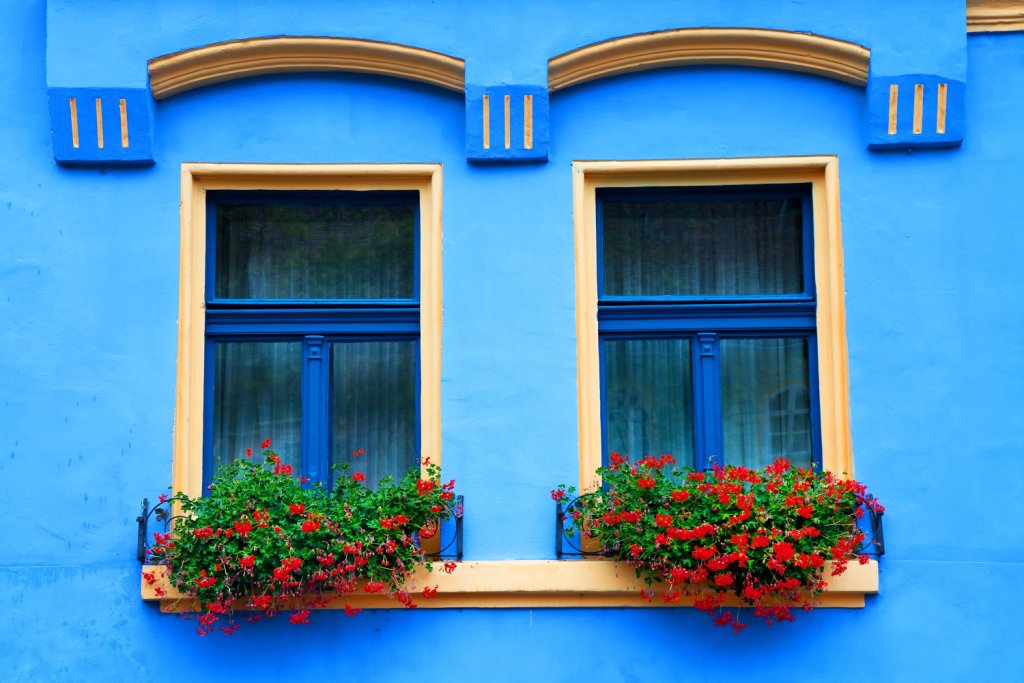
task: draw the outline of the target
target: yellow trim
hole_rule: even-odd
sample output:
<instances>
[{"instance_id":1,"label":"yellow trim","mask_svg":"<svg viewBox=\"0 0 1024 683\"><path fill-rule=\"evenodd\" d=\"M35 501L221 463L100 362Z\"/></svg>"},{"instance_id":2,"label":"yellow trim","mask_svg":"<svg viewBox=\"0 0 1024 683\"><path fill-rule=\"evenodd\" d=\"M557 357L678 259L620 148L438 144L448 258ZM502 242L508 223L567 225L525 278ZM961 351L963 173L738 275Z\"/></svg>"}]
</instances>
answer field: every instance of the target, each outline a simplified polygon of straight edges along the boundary
<instances>
[{"instance_id":1,"label":"yellow trim","mask_svg":"<svg viewBox=\"0 0 1024 683\"><path fill-rule=\"evenodd\" d=\"M524 95L523 101L524 111L524 148L529 150L533 148L533 95Z\"/></svg>"},{"instance_id":2,"label":"yellow trim","mask_svg":"<svg viewBox=\"0 0 1024 683\"><path fill-rule=\"evenodd\" d=\"M898 98L899 88L898 84L891 84L889 92L888 128L888 134L893 135L897 133L898 115Z\"/></svg>"},{"instance_id":3,"label":"yellow trim","mask_svg":"<svg viewBox=\"0 0 1024 683\"><path fill-rule=\"evenodd\" d=\"M817 35L787 31L743 28L690 28L631 35L594 44L564 53L549 60L549 88L552 92L584 82L628 72L683 65L724 64L755 66L805 72L862 86L866 85L869 71L870 49L857 44Z\"/></svg>"},{"instance_id":4,"label":"yellow trim","mask_svg":"<svg viewBox=\"0 0 1024 683\"><path fill-rule=\"evenodd\" d=\"M79 135L78 122L77 101L75 97L69 97L70 120L72 139L73 148L79 148Z\"/></svg>"},{"instance_id":5,"label":"yellow trim","mask_svg":"<svg viewBox=\"0 0 1024 683\"><path fill-rule=\"evenodd\" d=\"M509 149L511 145L511 129L510 106L510 95L504 95L504 145L505 149Z\"/></svg>"},{"instance_id":6,"label":"yellow trim","mask_svg":"<svg viewBox=\"0 0 1024 683\"><path fill-rule=\"evenodd\" d=\"M438 464L441 460L440 405L441 321L441 166L434 164L329 164L321 165L184 163L181 170L181 232L178 352L175 418L174 422L172 488L194 497L202 493L203 385L204 368L206 192L210 190L417 190L420 198L420 315L421 455Z\"/></svg>"},{"instance_id":7,"label":"yellow trim","mask_svg":"<svg viewBox=\"0 0 1024 683\"><path fill-rule=\"evenodd\" d=\"M482 123L483 149L490 149L490 100L489 95L483 95L482 101L483 121Z\"/></svg>"},{"instance_id":8,"label":"yellow trim","mask_svg":"<svg viewBox=\"0 0 1024 683\"><path fill-rule=\"evenodd\" d=\"M99 149L104 149L104 138L102 110L102 98L95 98L96 126L97 124L97 145Z\"/></svg>"},{"instance_id":9,"label":"yellow trim","mask_svg":"<svg viewBox=\"0 0 1024 683\"><path fill-rule=\"evenodd\" d=\"M692 186L810 183L814 208L815 277L817 296L817 328L819 385L823 468L847 477L854 477L849 417L849 400L842 247L839 202L838 158L829 156L735 159L627 161L577 161L573 165L576 278L580 491L592 490L600 484L594 472L601 464L600 370L598 349L595 191L599 187Z\"/></svg>"},{"instance_id":10,"label":"yellow trim","mask_svg":"<svg viewBox=\"0 0 1024 683\"><path fill-rule=\"evenodd\" d=\"M923 133L923 111L924 89L924 84L916 84L914 92L913 128L913 134L917 135Z\"/></svg>"},{"instance_id":11,"label":"yellow trim","mask_svg":"<svg viewBox=\"0 0 1024 683\"><path fill-rule=\"evenodd\" d=\"M649 603L638 594L646 586L627 565L602 560L559 561L552 560L463 561L451 575L436 569L433 573L420 569L409 579L408 588L420 592L424 586L438 586L436 598L416 600L420 607L433 608L602 607L660 607L665 605L659 596ZM826 591L819 600L819 607L855 608L864 606L865 595L878 593L878 564L873 560L864 566L852 562L842 576L832 578L830 564L826 564L823 575L827 583ZM195 603L169 584L163 566L145 566L143 572L156 572L156 580L152 585L141 579L141 594L143 600L160 600L162 609L169 612L195 610ZM356 607L397 608L401 605L395 600L360 593L328 602L328 609L343 608L346 603ZM692 598L684 598L671 606L692 606ZM157 595L157 587L164 591L164 596ZM737 601L733 597L728 604L735 605ZM655 590L663 590L666 586L655 586Z\"/></svg>"},{"instance_id":12,"label":"yellow trim","mask_svg":"<svg viewBox=\"0 0 1024 683\"><path fill-rule=\"evenodd\" d=\"M936 124L936 133L943 135L946 131L947 101L948 91L948 83L940 83L937 88Z\"/></svg>"},{"instance_id":13,"label":"yellow trim","mask_svg":"<svg viewBox=\"0 0 1024 683\"><path fill-rule=\"evenodd\" d=\"M400 44L345 38L284 36L272 38L262 38L216 43L155 58L148 62L151 90L154 98L161 99L203 86L246 77L276 73L342 71L379 74L423 82L460 92L465 88L464 61L444 54Z\"/></svg>"},{"instance_id":14,"label":"yellow trim","mask_svg":"<svg viewBox=\"0 0 1024 683\"><path fill-rule=\"evenodd\" d=\"M120 129L121 133L121 147L125 148L129 147L129 139L127 113L126 100L122 98L119 102Z\"/></svg>"},{"instance_id":15,"label":"yellow trim","mask_svg":"<svg viewBox=\"0 0 1024 683\"><path fill-rule=\"evenodd\" d=\"M967 0L966 15L968 33L981 32L995 32L1018 31L1024 30L1024 0Z\"/></svg>"}]
</instances>

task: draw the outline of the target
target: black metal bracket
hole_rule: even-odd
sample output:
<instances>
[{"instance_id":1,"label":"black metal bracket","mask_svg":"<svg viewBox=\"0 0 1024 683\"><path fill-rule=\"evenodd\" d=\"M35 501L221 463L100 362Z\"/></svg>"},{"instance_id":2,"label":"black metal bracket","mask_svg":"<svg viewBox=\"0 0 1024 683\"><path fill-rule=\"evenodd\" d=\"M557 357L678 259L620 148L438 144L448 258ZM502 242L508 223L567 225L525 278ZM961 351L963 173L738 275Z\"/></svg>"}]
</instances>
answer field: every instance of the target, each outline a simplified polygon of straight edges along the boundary
<instances>
[{"instance_id":1,"label":"black metal bracket","mask_svg":"<svg viewBox=\"0 0 1024 683\"><path fill-rule=\"evenodd\" d=\"M573 499L563 506L563 500L557 500L555 508L555 558L594 556L602 555L601 551L588 551L583 549L579 541L583 534L577 523L578 512L584 498L595 494L591 493ZM882 519L884 512L875 505L873 496L868 495L859 508L865 511L858 525L865 534L865 539L857 553L880 558L885 554L884 537Z\"/></svg>"},{"instance_id":2,"label":"black metal bracket","mask_svg":"<svg viewBox=\"0 0 1024 683\"><path fill-rule=\"evenodd\" d=\"M149 498L144 498L142 502L142 512L136 519L138 526L137 551L137 558L140 563L145 563L150 555L149 532L148 528L150 516L163 524L163 533L169 532L170 524L172 520L170 502L169 500L162 500L152 508L149 508Z\"/></svg>"},{"instance_id":3,"label":"black metal bracket","mask_svg":"<svg viewBox=\"0 0 1024 683\"><path fill-rule=\"evenodd\" d=\"M451 510L454 518L454 530L452 538L436 552L428 555L429 559L448 560L453 559L457 561L462 561L463 557L463 535L464 495L457 495L454 500L455 504L454 509ZM440 527L437 533L442 533L443 524ZM450 552L454 543L454 553Z\"/></svg>"},{"instance_id":4,"label":"black metal bracket","mask_svg":"<svg viewBox=\"0 0 1024 683\"><path fill-rule=\"evenodd\" d=\"M163 524L163 533L169 533L171 521L177 516L171 516L170 500L163 500L150 509L148 497L142 500L142 512L136 519L138 525L137 548L137 558L140 563L146 563L151 554L149 526L150 517ZM459 495L454 498L454 507L450 509L455 521L452 537L447 543L442 545L439 551L430 555L429 558L435 559L463 561L463 530L464 496Z\"/></svg>"},{"instance_id":5,"label":"black metal bracket","mask_svg":"<svg viewBox=\"0 0 1024 683\"><path fill-rule=\"evenodd\" d=\"M879 509L874 502L875 498L870 494L865 497L861 509L865 510L864 517L859 525L866 537L859 550L859 554L869 555L880 559L885 552L882 518L884 514L884 509Z\"/></svg>"},{"instance_id":6,"label":"black metal bracket","mask_svg":"<svg viewBox=\"0 0 1024 683\"><path fill-rule=\"evenodd\" d=\"M598 556L603 554L599 551L589 551L582 549L580 541L584 532L577 525L578 515L584 498L594 494L584 494L571 500L563 508L563 500L556 500L555 533L555 552L557 560L569 557Z\"/></svg>"}]
</instances>

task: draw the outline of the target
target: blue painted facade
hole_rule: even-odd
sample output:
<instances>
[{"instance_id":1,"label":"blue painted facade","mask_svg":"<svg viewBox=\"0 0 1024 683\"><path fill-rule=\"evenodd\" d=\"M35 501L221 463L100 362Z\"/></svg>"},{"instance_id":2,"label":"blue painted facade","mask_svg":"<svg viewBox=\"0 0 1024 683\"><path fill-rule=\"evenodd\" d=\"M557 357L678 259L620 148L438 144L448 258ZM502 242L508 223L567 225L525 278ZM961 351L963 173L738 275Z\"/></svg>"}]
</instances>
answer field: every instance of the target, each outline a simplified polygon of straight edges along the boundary
<instances>
[{"instance_id":1,"label":"blue painted facade","mask_svg":"<svg viewBox=\"0 0 1024 683\"><path fill-rule=\"evenodd\" d=\"M1018 474L1024 446L1024 279L1024 219L1017 205L1024 168L1024 33L966 35L962 0L720 2L716 0L611 2L357 2L27 0L0 4L0 289L0 483L6 517L0 525L0 676L5 680L62 681L346 679L396 682L429 675L519 682L566 675L597 681L695 680L1024 680L1015 609L1024 591L1024 484ZM245 626L236 636L198 639L193 626L140 601L134 537L140 499L163 491L170 479L178 310L180 163L193 161L305 163L433 162L444 166L442 389L443 465L467 499L466 559L552 558L550 488L577 478L577 397L571 164L574 160L751 157L837 154L839 161L855 473L888 507L879 591L861 610L823 609L771 630L753 626L739 638L691 609L384 610L349 618L326 611L302 629L280 621ZM470 163L466 96L423 84L360 74L286 74L226 82L151 103L151 166L65 165L64 131L51 121L51 97L61 89L147 89L147 59L223 40L276 35L339 35L421 47L465 59L467 93L508 86L546 88L547 59L580 46L628 34L694 26L752 27L814 32L872 48L869 88L792 72L727 65L661 69L590 82L551 94L545 159L518 164ZM963 84L959 148L869 150L878 116L870 88L909 73Z\"/></svg>"}]
</instances>

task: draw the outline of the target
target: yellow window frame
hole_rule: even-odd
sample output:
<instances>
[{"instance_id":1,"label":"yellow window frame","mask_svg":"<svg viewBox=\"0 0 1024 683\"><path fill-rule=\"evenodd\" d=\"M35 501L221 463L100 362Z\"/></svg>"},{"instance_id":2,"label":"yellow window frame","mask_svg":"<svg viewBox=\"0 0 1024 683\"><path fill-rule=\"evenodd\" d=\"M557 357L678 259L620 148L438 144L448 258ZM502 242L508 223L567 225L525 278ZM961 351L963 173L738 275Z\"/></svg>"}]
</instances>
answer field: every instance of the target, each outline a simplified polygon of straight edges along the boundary
<instances>
[{"instance_id":1,"label":"yellow window frame","mask_svg":"<svg viewBox=\"0 0 1024 683\"><path fill-rule=\"evenodd\" d=\"M595 473L602 461L599 351L597 314L598 292L596 189L608 187L701 186L756 185L805 183L810 185L813 205L815 282L817 295L817 346L823 469L852 479L853 465L849 410L849 379L845 316L843 262L839 200L838 158L834 156L793 157L619 161L578 161L573 164L574 227L576 276L579 451L579 490L596 490L601 483Z\"/></svg>"},{"instance_id":2,"label":"yellow window frame","mask_svg":"<svg viewBox=\"0 0 1024 683\"><path fill-rule=\"evenodd\" d=\"M435 164L276 164L186 163L181 167L181 234L177 373L173 444L172 488L194 497L202 494L205 320L206 229L206 192L213 190L415 190L420 194L420 425L421 455L440 465L441 455L440 404L441 320L441 229L442 166Z\"/></svg>"}]
</instances>

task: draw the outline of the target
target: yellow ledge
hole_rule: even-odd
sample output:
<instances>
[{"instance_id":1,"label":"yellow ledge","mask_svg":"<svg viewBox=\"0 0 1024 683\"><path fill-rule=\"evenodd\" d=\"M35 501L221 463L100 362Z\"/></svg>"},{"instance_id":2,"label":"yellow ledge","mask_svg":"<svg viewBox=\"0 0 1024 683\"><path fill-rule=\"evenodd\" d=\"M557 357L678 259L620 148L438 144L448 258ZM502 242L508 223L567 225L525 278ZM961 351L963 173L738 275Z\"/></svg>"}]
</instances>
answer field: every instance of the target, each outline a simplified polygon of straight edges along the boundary
<instances>
[{"instance_id":1,"label":"yellow ledge","mask_svg":"<svg viewBox=\"0 0 1024 683\"><path fill-rule=\"evenodd\" d=\"M585 82L625 73L665 67L717 64L753 66L805 72L861 86L866 84L869 70L870 50L860 45L823 36L787 31L744 28L690 28L631 35L586 46L561 54L549 60L549 88L551 92Z\"/></svg>"},{"instance_id":2,"label":"yellow ledge","mask_svg":"<svg viewBox=\"0 0 1024 683\"><path fill-rule=\"evenodd\" d=\"M560 561L552 560L463 561L452 574L443 573L437 563L433 574L422 569L413 575L408 585L410 590L417 592L428 586L438 588L437 596L429 599L419 597L416 601L420 608L529 608L552 607L657 607L666 606L659 596L649 603L638 592L646 586L629 566L605 560ZM824 568L828 586L818 602L818 607L857 608L865 605L865 595L878 593L878 566L876 560L862 566L854 560L843 575L832 578L829 564ZM168 580L163 566L144 566L143 572L156 574L153 584L141 579L142 600L159 601L163 612L184 612L197 610L195 600L177 591ZM347 604L364 608L400 608L399 602L384 596L358 593L329 600L326 609L341 609ZM667 606L692 606L692 599L683 597L680 601Z\"/></svg>"},{"instance_id":3,"label":"yellow ledge","mask_svg":"<svg viewBox=\"0 0 1024 683\"><path fill-rule=\"evenodd\" d=\"M967 0L967 33L984 32L1024 31L1024 0Z\"/></svg>"}]
</instances>

